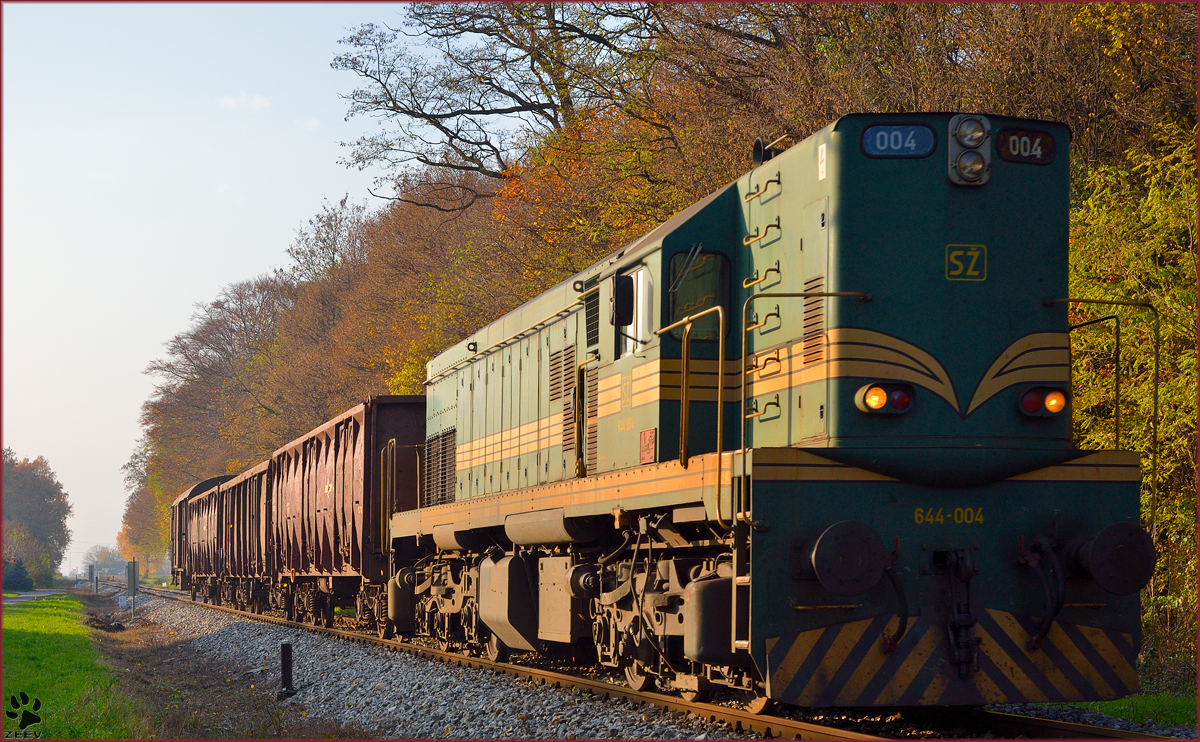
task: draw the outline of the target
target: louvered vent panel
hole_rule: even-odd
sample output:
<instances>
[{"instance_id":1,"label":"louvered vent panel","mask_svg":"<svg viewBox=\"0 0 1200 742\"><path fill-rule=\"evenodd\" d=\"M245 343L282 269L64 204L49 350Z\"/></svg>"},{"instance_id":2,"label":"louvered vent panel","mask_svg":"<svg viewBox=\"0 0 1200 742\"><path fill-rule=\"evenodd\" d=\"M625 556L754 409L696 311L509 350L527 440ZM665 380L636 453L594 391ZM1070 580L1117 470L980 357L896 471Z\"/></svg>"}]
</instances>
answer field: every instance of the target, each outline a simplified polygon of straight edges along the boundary
<instances>
[{"instance_id":1,"label":"louvered vent panel","mask_svg":"<svg viewBox=\"0 0 1200 742\"><path fill-rule=\"evenodd\" d=\"M825 361L825 351L824 316L826 301L823 297L805 298L804 309L803 334L803 361L804 365ZM815 276L804 283L804 292L824 292L824 276Z\"/></svg>"},{"instance_id":2,"label":"louvered vent panel","mask_svg":"<svg viewBox=\"0 0 1200 742\"><path fill-rule=\"evenodd\" d=\"M562 401L563 417L562 430L563 450L564 454L575 450L575 420L573 402L576 376L575 369L575 345L564 347L559 373L562 383Z\"/></svg>"},{"instance_id":3,"label":"louvered vent panel","mask_svg":"<svg viewBox=\"0 0 1200 742\"><path fill-rule=\"evenodd\" d=\"M592 475L597 473L598 441L598 376L599 372L596 368L586 371L587 413L587 428L586 432L587 454L587 474Z\"/></svg>"},{"instance_id":4,"label":"louvered vent panel","mask_svg":"<svg viewBox=\"0 0 1200 742\"><path fill-rule=\"evenodd\" d=\"M550 385L550 402L561 400L562 396L563 379L562 372L562 351L555 351L550 356L550 365L549 369Z\"/></svg>"}]
</instances>

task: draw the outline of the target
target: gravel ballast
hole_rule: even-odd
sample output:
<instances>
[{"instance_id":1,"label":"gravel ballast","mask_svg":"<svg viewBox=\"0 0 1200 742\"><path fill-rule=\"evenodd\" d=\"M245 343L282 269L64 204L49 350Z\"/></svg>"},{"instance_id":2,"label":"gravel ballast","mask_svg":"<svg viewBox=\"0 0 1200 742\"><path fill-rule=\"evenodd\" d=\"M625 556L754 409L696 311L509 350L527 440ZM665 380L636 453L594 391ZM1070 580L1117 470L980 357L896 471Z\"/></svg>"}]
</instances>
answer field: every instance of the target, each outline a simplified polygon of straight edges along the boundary
<instances>
[{"instance_id":1,"label":"gravel ballast","mask_svg":"<svg viewBox=\"0 0 1200 742\"><path fill-rule=\"evenodd\" d=\"M483 670L452 666L405 653L249 620L173 600L151 598L138 604L138 616L167 628L196 649L226 665L232 682L253 683L271 704L280 686L279 644L286 639L292 642L295 695L282 701L285 708L357 727L378 736L409 738L539 738L543 739L606 738L753 738L722 723L712 725L694 716L669 712L638 702L598 699L584 692L550 687Z\"/></svg>"}]
</instances>

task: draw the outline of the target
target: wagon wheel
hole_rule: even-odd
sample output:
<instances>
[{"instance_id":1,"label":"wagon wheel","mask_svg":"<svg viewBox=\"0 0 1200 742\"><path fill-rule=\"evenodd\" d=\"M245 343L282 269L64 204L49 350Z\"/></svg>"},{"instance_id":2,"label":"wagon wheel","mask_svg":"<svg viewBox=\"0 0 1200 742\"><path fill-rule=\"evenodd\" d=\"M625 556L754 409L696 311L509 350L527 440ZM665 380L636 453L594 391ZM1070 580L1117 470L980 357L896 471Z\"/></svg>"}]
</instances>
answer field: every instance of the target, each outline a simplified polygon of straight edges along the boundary
<instances>
[{"instance_id":1,"label":"wagon wheel","mask_svg":"<svg viewBox=\"0 0 1200 742\"><path fill-rule=\"evenodd\" d=\"M757 696L747 703L747 711L752 714L759 715L769 712L774 707L774 701L766 696Z\"/></svg>"},{"instance_id":2,"label":"wagon wheel","mask_svg":"<svg viewBox=\"0 0 1200 742\"><path fill-rule=\"evenodd\" d=\"M628 684L633 691L641 692L653 689L655 682L654 676L645 672L644 664L636 660L631 660L624 668L625 676Z\"/></svg>"},{"instance_id":3,"label":"wagon wheel","mask_svg":"<svg viewBox=\"0 0 1200 742\"><path fill-rule=\"evenodd\" d=\"M495 633L491 633L488 638L486 645L486 649L487 657L493 662L507 662L510 655L510 649Z\"/></svg>"}]
</instances>

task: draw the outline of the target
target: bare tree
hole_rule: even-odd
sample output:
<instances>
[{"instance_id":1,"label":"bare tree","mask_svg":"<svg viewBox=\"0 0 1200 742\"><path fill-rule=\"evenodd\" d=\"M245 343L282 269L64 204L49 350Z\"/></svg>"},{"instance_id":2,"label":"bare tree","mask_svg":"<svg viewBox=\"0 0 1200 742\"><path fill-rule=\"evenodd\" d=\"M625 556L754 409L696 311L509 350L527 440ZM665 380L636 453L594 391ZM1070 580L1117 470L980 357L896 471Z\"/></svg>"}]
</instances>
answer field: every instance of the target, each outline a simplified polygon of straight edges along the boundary
<instances>
[{"instance_id":1,"label":"bare tree","mask_svg":"<svg viewBox=\"0 0 1200 742\"><path fill-rule=\"evenodd\" d=\"M331 205L327 198L323 200L321 212L309 219L306 226L300 228L287 253L293 262L288 272L291 277L299 281L315 281L327 275L336 268L363 264L367 261L363 239L366 217L366 203L352 203L346 193L336 206Z\"/></svg>"},{"instance_id":2,"label":"bare tree","mask_svg":"<svg viewBox=\"0 0 1200 742\"><path fill-rule=\"evenodd\" d=\"M396 198L439 209L460 208L491 195L490 181L499 181L542 135L566 130L581 106L595 105L616 60L628 52L622 42L628 25L598 6L554 3L522 4L493 3L419 3L410 5L400 30L365 23L340 42L352 48L334 59L333 68L358 74L363 85L344 97L349 103L348 117L366 115L381 119L383 131L347 144L352 154L343 163L363 169L382 166L387 172L377 179L377 186L388 184L398 191ZM397 176L415 167L424 168L426 192L414 197L398 186ZM472 172L485 178L468 182L451 176L456 172ZM425 39L425 51L413 47L415 38Z\"/></svg>"}]
</instances>

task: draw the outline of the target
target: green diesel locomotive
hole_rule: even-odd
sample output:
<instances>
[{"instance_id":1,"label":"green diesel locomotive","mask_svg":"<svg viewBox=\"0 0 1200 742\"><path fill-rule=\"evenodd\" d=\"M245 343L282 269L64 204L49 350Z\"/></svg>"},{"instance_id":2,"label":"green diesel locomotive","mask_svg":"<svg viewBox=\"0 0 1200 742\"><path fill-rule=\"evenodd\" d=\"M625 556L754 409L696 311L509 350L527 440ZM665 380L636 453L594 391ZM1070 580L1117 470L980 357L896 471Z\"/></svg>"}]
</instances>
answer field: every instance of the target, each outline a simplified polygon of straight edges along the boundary
<instances>
[{"instance_id":1,"label":"green diesel locomotive","mask_svg":"<svg viewBox=\"0 0 1200 742\"><path fill-rule=\"evenodd\" d=\"M785 150L758 144L754 169L602 261L483 328L429 362L419 505L390 516L393 559L388 616L394 628L498 656L517 651L582 655L624 670L630 685L677 690L693 698L723 685L751 692L760 708L772 699L805 706L939 705L1112 699L1136 691L1141 589L1154 569L1154 546L1139 524L1140 455L1127 451L1080 451L1071 442L1070 342L1067 297L1069 130L1057 123L972 114L850 114Z\"/></svg>"}]
</instances>

